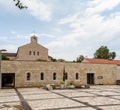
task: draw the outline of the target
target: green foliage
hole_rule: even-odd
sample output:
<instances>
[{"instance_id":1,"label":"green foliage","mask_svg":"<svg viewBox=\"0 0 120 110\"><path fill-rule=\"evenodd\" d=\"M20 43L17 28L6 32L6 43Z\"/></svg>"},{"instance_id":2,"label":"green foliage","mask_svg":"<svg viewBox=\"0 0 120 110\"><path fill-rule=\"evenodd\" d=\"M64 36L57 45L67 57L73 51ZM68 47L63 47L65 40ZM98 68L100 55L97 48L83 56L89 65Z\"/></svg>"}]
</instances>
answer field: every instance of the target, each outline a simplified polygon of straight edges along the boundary
<instances>
[{"instance_id":1,"label":"green foliage","mask_svg":"<svg viewBox=\"0 0 120 110\"><path fill-rule=\"evenodd\" d=\"M110 52L109 55L109 59L114 59L116 57L116 53L114 52Z\"/></svg>"},{"instance_id":2,"label":"green foliage","mask_svg":"<svg viewBox=\"0 0 120 110\"><path fill-rule=\"evenodd\" d=\"M51 58L52 63L53 62L57 62L57 59L53 58Z\"/></svg>"},{"instance_id":3,"label":"green foliage","mask_svg":"<svg viewBox=\"0 0 120 110\"><path fill-rule=\"evenodd\" d=\"M41 59L37 59L37 61L44 62L48 62L45 60Z\"/></svg>"},{"instance_id":4,"label":"green foliage","mask_svg":"<svg viewBox=\"0 0 120 110\"><path fill-rule=\"evenodd\" d=\"M65 84L65 81L61 81L60 84Z\"/></svg>"},{"instance_id":5,"label":"green foliage","mask_svg":"<svg viewBox=\"0 0 120 110\"><path fill-rule=\"evenodd\" d=\"M16 6L20 9L28 8L28 7L23 5L20 0L14 0L12 1L17 1L15 5Z\"/></svg>"},{"instance_id":6,"label":"green foliage","mask_svg":"<svg viewBox=\"0 0 120 110\"><path fill-rule=\"evenodd\" d=\"M7 56L3 55L2 56L2 60L10 60Z\"/></svg>"},{"instance_id":7,"label":"green foliage","mask_svg":"<svg viewBox=\"0 0 120 110\"><path fill-rule=\"evenodd\" d=\"M94 58L105 59L114 59L116 57L116 53L114 52L109 52L109 48L108 50L107 46L102 46L97 50L96 51L94 54Z\"/></svg>"},{"instance_id":8,"label":"green foliage","mask_svg":"<svg viewBox=\"0 0 120 110\"><path fill-rule=\"evenodd\" d=\"M71 80L70 85L74 85L74 82L72 81Z\"/></svg>"},{"instance_id":9,"label":"green foliage","mask_svg":"<svg viewBox=\"0 0 120 110\"><path fill-rule=\"evenodd\" d=\"M107 46L102 46L95 52L94 57L94 58L107 59L109 58L109 48L108 50Z\"/></svg>"},{"instance_id":10,"label":"green foliage","mask_svg":"<svg viewBox=\"0 0 120 110\"><path fill-rule=\"evenodd\" d=\"M54 62L65 62L65 60L63 59L56 59L51 57L51 61Z\"/></svg>"},{"instance_id":11,"label":"green foliage","mask_svg":"<svg viewBox=\"0 0 120 110\"><path fill-rule=\"evenodd\" d=\"M84 60L84 56L83 55L79 55L81 56L77 57L76 62L82 62Z\"/></svg>"},{"instance_id":12,"label":"green foliage","mask_svg":"<svg viewBox=\"0 0 120 110\"><path fill-rule=\"evenodd\" d=\"M59 59L56 61L61 62L65 62L65 60L63 59Z\"/></svg>"}]
</instances>

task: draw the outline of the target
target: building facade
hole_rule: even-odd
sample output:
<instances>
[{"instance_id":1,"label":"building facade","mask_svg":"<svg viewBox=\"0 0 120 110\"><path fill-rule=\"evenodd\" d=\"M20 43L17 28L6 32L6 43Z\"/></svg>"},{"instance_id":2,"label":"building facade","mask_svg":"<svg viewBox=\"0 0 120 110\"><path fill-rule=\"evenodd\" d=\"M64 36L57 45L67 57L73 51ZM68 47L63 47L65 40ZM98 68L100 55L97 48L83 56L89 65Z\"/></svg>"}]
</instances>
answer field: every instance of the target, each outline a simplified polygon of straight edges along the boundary
<instances>
[{"instance_id":1,"label":"building facade","mask_svg":"<svg viewBox=\"0 0 120 110\"><path fill-rule=\"evenodd\" d=\"M1 62L2 68L1 66L2 76L2 87L36 87L34 86L39 87L44 86L47 84L51 84L60 85L61 81L65 80L66 85L69 85L71 81L77 86L81 85L90 84L110 84L108 85L116 84L116 80L120 80L120 61L118 60L110 60L92 59L86 58L82 63L64 62L54 62L50 61L48 54L48 49L44 47L37 43L37 37L32 35L31 39L31 43L23 46L19 47L17 52L11 60ZM38 59L45 60L45 62L43 61L38 61ZM8 53L5 54L9 57Z\"/></svg>"},{"instance_id":2,"label":"building facade","mask_svg":"<svg viewBox=\"0 0 120 110\"><path fill-rule=\"evenodd\" d=\"M48 49L47 48L43 46L38 43L38 37L36 36L32 36L31 38L31 42L30 43L19 47L17 51L17 53L2 53L5 55L9 57L11 61L12 60L19 60L32 61L41 60L45 61L49 61L50 60L48 54Z\"/></svg>"}]
</instances>

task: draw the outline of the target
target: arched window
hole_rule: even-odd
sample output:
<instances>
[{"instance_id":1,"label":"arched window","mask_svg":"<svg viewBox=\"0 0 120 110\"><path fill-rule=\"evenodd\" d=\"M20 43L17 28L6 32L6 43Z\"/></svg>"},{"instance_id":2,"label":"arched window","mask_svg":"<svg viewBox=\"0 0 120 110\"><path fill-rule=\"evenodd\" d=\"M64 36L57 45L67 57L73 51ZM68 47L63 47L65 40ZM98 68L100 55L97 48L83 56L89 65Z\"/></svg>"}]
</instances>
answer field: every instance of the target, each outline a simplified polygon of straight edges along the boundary
<instances>
[{"instance_id":1,"label":"arched window","mask_svg":"<svg viewBox=\"0 0 120 110\"><path fill-rule=\"evenodd\" d=\"M35 55L35 51L33 51L33 55Z\"/></svg>"},{"instance_id":2,"label":"arched window","mask_svg":"<svg viewBox=\"0 0 120 110\"><path fill-rule=\"evenodd\" d=\"M68 78L68 73L65 73L65 80L69 79Z\"/></svg>"},{"instance_id":3,"label":"arched window","mask_svg":"<svg viewBox=\"0 0 120 110\"><path fill-rule=\"evenodd\" d=\"M27 73L26 79L29 80L31 79L31 74L29 73Z\"/></svg>"},{"instance_id":4,"label":"arched window","mask_svg":"<svg viewBox=\"0 0 120 110\"><path fill-rule=\"evenodd\" d=\"M29 51L29 55L31 55L31 53L33 52Z\"/></svg>"},{"instance_id":5,"label":"arched window","mask_svg":"<svg viewBox=\"0 0 120 110\"><path fill-rule=\"evenodd\" d=\"M39 52L37 52L37 55L39 55Z\"/></svg>"},{"instance_id":6,"label":"arched window","mask_svg":"<svg viewBox=\"0 0 120 110\"><path fill-rule=\"evenodd\" d=\"M77 72L76 74L76 80L80 79L79 78L79 74Z\"/></svg>"},{"instance_id":7,"label":"arched window","mask_svg":"<svg viewBox=\"0 0 120 110\"><path fill-rule=\"evenodd\" d=\"M56 80L56 73L53 73L53 80Z\"/></svg>"},{"instance_id":8,"label":"arched window","mask_svg":"<svg viewBox=\"0 0 120 110\"><path fill-rule=\"evenodd\" d=\"M44 72L40 73L40 80L44 80L44 73L42 73Z\"/></svg>"}]
</instances>

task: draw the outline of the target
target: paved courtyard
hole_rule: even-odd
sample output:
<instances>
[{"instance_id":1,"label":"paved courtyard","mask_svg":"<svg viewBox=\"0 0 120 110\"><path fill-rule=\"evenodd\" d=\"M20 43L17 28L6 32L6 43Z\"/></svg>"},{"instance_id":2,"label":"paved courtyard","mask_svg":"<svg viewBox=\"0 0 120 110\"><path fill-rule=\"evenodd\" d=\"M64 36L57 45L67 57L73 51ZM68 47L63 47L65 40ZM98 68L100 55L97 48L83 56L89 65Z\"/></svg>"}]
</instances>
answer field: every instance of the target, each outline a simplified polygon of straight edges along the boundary
<instances>
[{"instance_id":1,"label":"paved courtyard","mask_svg":"<svg viewBox=\"0 0 120 110\"><path fill-rule=\"evenodd\" d=\"M41 110L120 110L120 86L112 85L114 86L103 86L99 85L101 86L91 86L91 88L89 89L75 89L57 90L47 91L47 90L39 88L27 88L9 89L4 89L0 90L0 110Z\"/></svg>"}]
</instances>

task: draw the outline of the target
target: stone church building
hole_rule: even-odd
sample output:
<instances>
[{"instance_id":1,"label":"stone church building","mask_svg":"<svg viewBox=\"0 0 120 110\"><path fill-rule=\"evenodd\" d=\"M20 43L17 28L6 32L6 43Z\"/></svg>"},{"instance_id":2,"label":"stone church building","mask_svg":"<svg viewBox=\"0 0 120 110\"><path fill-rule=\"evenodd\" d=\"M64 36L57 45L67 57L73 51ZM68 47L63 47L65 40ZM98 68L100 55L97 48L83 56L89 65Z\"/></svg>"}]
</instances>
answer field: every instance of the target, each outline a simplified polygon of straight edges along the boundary
<instances>
[{"instance_id":1,"label":"stone church building","mask_svg":"<svg viewBox=\"0 0 120 110\"><path fill-rule=\"evenodd\" d=\"M85 58L82 63L68 62L53 62L52 63L51 58L48 54L48 49L38 43L38 39L35 35L31 37L31 42L18 48L17 53L3 53L1 54L5 55L11 59L9 60L2 60L1 63L1 86L4 87L39 87L44 86L47 84L51 84L60 85L61 81L65 80L66 85L69 85L71 81L77 86L78 85L92 84L90 85L99 84L110 84L108 85L116 84L116 80L120 80L120 60L109 60L99 59Z\"/></svg>"}]
</instances>

